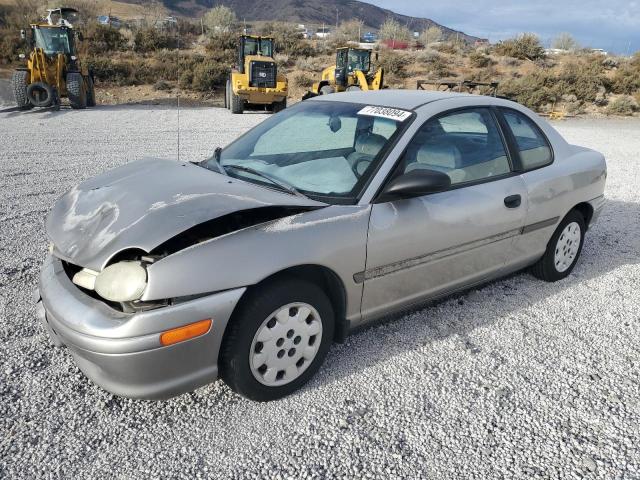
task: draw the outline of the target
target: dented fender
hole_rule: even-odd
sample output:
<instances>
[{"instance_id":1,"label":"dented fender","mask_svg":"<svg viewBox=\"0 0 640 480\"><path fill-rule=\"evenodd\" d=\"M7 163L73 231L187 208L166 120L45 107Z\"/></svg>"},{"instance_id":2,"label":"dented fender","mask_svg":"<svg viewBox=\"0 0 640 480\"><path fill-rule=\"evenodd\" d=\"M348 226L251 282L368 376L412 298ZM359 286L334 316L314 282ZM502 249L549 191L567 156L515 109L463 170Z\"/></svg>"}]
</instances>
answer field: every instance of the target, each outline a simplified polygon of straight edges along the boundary
<instances>
[{"instance_id":1,"label":"dented fender","mask_svg":"<svg viewBox=\"0 0 640 480\"><path fill-rule=\"evenodd\" d=\"M207 293L253 285L276 273L291 267L303 265L317 265L330 269L343 281L347 302L346 317L350 318L359 315L362 286L353 280L353 275L364 269L366 260L366 243L370 206L333 205L320 209L301 213L254 226L197 244L161 259L148 267L148 285L142 300L152 300Z\"/></svg>"}]
</instances>

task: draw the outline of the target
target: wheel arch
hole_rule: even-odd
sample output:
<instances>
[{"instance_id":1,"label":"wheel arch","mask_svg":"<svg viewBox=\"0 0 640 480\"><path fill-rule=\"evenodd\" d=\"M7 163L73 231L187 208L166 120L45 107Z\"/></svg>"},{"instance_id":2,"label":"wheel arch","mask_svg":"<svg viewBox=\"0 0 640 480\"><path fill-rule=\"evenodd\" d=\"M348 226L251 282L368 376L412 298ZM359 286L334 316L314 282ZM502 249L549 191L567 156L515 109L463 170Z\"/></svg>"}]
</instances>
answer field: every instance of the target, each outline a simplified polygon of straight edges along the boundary
<instances>
[{"instance_id":1,"label":"wheel arch","mask_svg":"<svg viewBox=\"0 0 640 480\"><path fill-rule=\"evenodd\" d=\"M585 225L588 229L594 214L594 208L590 203L586 202L581 202L573 207L570 211L576 210L584 217Z\"/></svg>"},{"instance_id":2,"label":"wheel arch","mask_svg":"<svg viewBox=\"0 0 640 480\"><path fill-rule=\"evenodd\" d=\"M305 264L289 267L272 274L247 289L247 290L238 301L238 305L253 291L263 285L284 278L289 278L293 277L303 279L312 282L321 288L327 295L334 311L335 323L334 336L333 341L343 343L349 331L349 323L346 317L347 297L346 290L342 281L338 275L331 269L325 266L314 264ZM233 313L230 321L233 321Z\"/></svg>"}]
</instances>

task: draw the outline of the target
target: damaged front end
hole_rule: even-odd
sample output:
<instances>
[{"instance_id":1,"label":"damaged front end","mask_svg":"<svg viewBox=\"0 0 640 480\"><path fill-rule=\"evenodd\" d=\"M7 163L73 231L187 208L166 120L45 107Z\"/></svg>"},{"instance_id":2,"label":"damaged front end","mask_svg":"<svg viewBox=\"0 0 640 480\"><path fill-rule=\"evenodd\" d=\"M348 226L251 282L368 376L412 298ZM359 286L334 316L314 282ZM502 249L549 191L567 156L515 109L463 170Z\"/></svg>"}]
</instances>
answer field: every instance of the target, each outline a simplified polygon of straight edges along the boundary
<instances>
[{"instance_id":1,"label":"damaged front end","mask_svg":"<svg viewBox=\"0 0 640 480\"><path fill-rule=\"evenodd\" d=\"M85 293L124 313L164 306L180 300L168 299L141 300L148 281L148 267L166 257L203 242L272 221L323 207L322 203L233 179L188 163L149 159L129 164L82 183L66 194L57 202L47 220L47 233L53 245L52 254L60 260L69 279Z\"/></svg>"}]
</instances>

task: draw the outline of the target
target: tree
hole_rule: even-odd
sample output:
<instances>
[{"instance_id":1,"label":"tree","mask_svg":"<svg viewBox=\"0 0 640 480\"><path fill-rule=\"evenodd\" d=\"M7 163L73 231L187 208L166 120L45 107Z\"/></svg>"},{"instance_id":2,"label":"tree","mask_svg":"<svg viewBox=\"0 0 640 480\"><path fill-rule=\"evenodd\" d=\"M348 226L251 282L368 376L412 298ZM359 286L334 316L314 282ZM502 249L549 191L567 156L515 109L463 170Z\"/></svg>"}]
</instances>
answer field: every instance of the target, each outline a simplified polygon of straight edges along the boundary
<instances>
[{"instance_id":1,"label":"tree","mask_svg":"<svg viewBox=\"0 0 640 480\"><path fill-rule=\"evenodd\" d=\"M336 30L334 36L333 35L334 42L341 43L345 43L351 41L359 42L362 31L364 26L364 22L358 19L355 19L343 22L342 22Z\"/></svg>"},{"instance_id":2,"label":"tree","mask_svg":"<svg viewBox=\"0 0 640 480\"><path fill-rule=\"evenodd\" d=\"M442 30L436 26L432 25L423 32L421 36L424 44L426 46L439 41L442 40L443 34Z\"/></svg>"},{"instance_id":3,"label":"tree","mask_svg":"<svg viewBox=\"0 0 640 480\"><path fill-rule=\"evenodd\" d=\"M233 10L223 5L218 5L210 10L204 15L203 20L204 25L206 26L211 33L225 33L233 31L237 22L236 14Z\"/></svg>"},{"instance_id":4,"label":"tree","mask_svg":"<svg viewBox=\"0 0 640 480\"><path fill-rule=\"evenodd\" d=\"M553 44L553 48L569 51L574 51L579 49L580 47L577 41L568 33L562 33L554 39Z\"/></svg>"},{"instance_id":5,"label":"tree","mask_svg":"<svg viewBox=\"0 0 640 480\"><path fill-rule=\"evenodd\" d=\"M412 35L408 28L404 26L392 18L388 18L381 27L379 32L380 38L384 40L405 41L407 42L411 40Z\"/></svg>"}]
</instances>

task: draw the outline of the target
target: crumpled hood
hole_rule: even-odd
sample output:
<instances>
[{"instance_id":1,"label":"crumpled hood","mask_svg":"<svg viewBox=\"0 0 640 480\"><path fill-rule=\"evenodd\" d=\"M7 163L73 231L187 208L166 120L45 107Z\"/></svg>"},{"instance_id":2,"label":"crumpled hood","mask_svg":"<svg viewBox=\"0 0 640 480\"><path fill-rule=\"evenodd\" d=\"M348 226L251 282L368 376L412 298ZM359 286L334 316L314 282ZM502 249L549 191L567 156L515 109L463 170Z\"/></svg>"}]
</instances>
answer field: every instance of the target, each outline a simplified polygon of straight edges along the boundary
<instances>
[{"instance_id":1,"label":"crumpled hood","mask_svg":"<svg viewBox=\"0 0 640 480\"><path fill-rule=\"evenodd\" d=\"M81 183L62 196L55 204L46 221L46 228L49 239L53 242L56 254L77 265L100 271L115 253L130 248L138 248L147 252L189 228L224 215L244 210L271 206L316 207L325 205L319 202L265 188L219 174L190 163L156 159L146 159L130 163Z\"/></svg>"}]
</instances>

